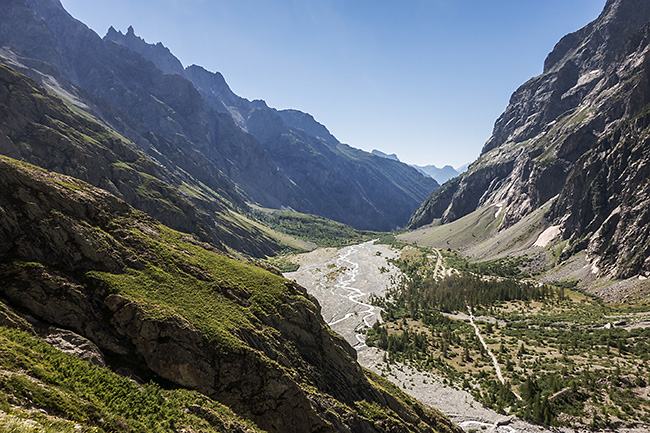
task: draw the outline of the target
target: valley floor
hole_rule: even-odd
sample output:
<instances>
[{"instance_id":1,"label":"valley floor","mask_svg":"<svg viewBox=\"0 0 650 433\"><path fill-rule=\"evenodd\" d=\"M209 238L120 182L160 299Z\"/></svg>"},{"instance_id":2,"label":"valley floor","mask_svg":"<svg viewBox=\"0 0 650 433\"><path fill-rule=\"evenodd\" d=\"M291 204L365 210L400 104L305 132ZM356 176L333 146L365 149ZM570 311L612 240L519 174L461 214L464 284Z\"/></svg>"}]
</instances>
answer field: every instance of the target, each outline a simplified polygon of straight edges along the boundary
<instances>
[{"instance_id":1,"label":"valley floor","mask_svg":"<svg viewBox=\"0 0 650 433\"><path fill-rule=\"evenodd\" d=\"M466 431L509 433L519 433L572 432L577 430L562 428L549 428L530 423L516 417L502 415L481 405L469 392L450 385L448 381L433 374L420 372L400 362L386 363L386 352L377 348L366 346L364 333L379 317L379 307L371 305L371 298L383 296L400 275L400 270L388 261L399 256L399 252L386 245L380 245L372 241L339 249L332 248L320 249L293 257L292 261L301 265L298 271L284 274L288 279L295 280L317 298L322 307L322 315L331 327L355 347L361 365L390 379L408 393L422 402L438 409ZM436 273L444 273L440 258L431 257ZM640 433L647 431L642 428L618 429L624 433ZM464 320L466 315L461 314L455 319Z\"/></svg>"}]
</instances>

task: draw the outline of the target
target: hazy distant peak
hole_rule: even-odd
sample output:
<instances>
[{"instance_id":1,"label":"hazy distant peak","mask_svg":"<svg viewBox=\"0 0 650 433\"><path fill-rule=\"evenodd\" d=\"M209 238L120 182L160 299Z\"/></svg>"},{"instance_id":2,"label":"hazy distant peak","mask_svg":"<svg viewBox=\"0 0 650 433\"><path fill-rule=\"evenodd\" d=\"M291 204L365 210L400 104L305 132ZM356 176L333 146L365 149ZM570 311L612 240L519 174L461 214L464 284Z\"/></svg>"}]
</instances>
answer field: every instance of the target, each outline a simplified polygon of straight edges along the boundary
<instances>
[{"instance_id":1,"label":"hazy distant peak","mask_svg":"<svg viewBox=\"0 0 650 433\"><path fill-rule=\"evenodd\" d=\"M421 166L415 165L411 165L423 174L436 180L441 185L447 181L458 176L461 173L450 165L446 165L440 169L434 165Z\"/></svg>"},{"instance_id":2,"label":"hazy distant peak","mask_svg":"<svg viewBox=\"0 0 650 433\"><path fill-rule=\"evenodd\" d=\"M383 158L390 159L396 161L400 161L396 154L387 154L379 150L375 149L373 149L371 153L372 154Z\"/></svg>"}]
</instances>

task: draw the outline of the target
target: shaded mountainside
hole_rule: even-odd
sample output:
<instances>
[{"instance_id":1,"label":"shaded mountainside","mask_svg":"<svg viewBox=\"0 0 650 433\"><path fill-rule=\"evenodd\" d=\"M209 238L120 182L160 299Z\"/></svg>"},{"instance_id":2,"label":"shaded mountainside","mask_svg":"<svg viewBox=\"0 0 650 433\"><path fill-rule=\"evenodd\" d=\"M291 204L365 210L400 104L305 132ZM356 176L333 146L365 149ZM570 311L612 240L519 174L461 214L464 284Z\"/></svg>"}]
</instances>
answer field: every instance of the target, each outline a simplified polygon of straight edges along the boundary
<instances>
[{"instance_id":1,"label":"shaded mountainside","mask_svg":"<svg viewBox=\"0 0 650 433\"><path fill-rule=\"evenodd\" d=\"M77 114L30 79L6 66L0 64L0 153L29 162L47 169L78 178L110 192L175 229L193 233L221 248L229 248L254 256L270 255L284 246L258 228L245 224L231 209L237 209L237 191L227 179L223 183L228 189L213 190L183 171L171 171L114 132L99 124Z\"/></svg>"},{"instance_id":2,"label":"shaded mountainside","mask_svg":"<svg viewBox=\"0 0 650 433\"><path fill-rule=\"evenodd\" d=\"M126 47L140 54L155 64L163 71L180 75L191 81L208 105L216 111L229 114L235 123L257 138L274 163L292 182L299 186L306 200L302 203L282 203L304 212L314 213L364 229L389 230L404 225L413 209L432 191L438 187L437 183L420 175L410 167L397 161L389 165L367 153L340 143L327 129L310 115L296 110L275 110L259 100L250 101L233 93L220 73L212 73L199 66L193 65L183 70L179 61L162 44L150 45L135 34L131 26L125 35L111 28L103 39Z\"/></svg>"},{"instance_id":3,"label":"shaded mountainside","mask_svg":"<svg viewBox=\"0 0 650 433\"><path fill-rule=\"evenodd\" d=\"M211 73L195 65L186 69L162 44L150 45L136 35L131 27L125 35L110 28L104 40L68 14L57 0L2 0L3 14L0 20L0 40L5 52L5 61L60 94L75 96L71 102L101 119L172 171L186 173L213 190L236 188L235 195L265 207L289 207L302 212L317 214L363 229L385 230L405 225L410 214L438 185L404 164L377 167L376 158L364 152L353 156L320 124L309 115L293 110L276 111L261 101L249 101L234 94L219 73Z\"/></svg>"},{"instance_id":4,"label":"shaded mountainside","mask_svg":"<svg viewBox=\"0 0 650 433\"><path fill-rule=\"evenodd\" d=\"M233 260L193 237L169 229L109 193L78 180L4 157L0 158L0 268L1 324L30 330L30 326L63 328L69 337L51 338L89 348L96 344L92 360L159 383L195 390L233 410L238 416L254 421L260 428L272 432L461 432L441 415L416 403L379 377L363 370L355 361L356 352L325 325L316 302L298 285L256 266ZM60 387L66 383L77 393L80 387L69 383L75 376L56 374L47 376L27 359L27 371ZM189 413L208 416L216 402L192 408ZM94 417L83 422L110 429L110 419ZM2 391L2 395L18 392L10 401L22 401L23 395L13 386ZM32 325L27 325L11 311L30 314ZM47 369L68 369L65 359ZM52 414L74 420L76 411ZM17 368L2 356L3 368ZM38 395L30 404L43 404ZM4 333L3 341L17 338ZM79 409L88 410L90 402Z\"/></svg>"},{"instance_id":5,"label":"shaded mountainside","mask_svg":"<svg viewBox=\"0 0 650 433\"><path fill-rule=\"evenodd\" d=\"M554 197L560 196L548 217L552 224L561 225L562 236L571 241L564 256L586 247L602 265L600 272L622 276L649 273L647 223L647 181L643 175L648 153L644 122L650 97L648 78L648 23L650 19L650 3L637 0L610 0L597 20L561 40L546 60L543 74L528 81L513 94L509 106L496 123L493 134L484 147L481 155L464 174L444 185L427 199L411 218L409 226L415 228L437 221L450 222L462 217L481 207L496 205L504 210L501 228L508 228Z\"/></svg>"}]
</instances>

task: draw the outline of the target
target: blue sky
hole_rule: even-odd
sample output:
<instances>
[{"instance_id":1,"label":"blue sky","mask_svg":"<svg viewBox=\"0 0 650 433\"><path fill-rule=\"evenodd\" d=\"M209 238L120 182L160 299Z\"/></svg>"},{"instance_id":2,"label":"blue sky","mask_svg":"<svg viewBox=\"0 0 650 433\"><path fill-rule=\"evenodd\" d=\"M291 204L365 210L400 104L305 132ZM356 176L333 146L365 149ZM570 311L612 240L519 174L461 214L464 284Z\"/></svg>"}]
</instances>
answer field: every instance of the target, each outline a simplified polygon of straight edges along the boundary
<instances>
[{"instance_id":1,"label":"blue sky","mask_svg":"<svg viewBox=\"0 0 650 433\"><path fill-rule=\"evenodd\" d=\"M103 37L110 25L123 32L132 24L136 33L150 43L163 42L186 66L194 64L222 73L234 92L249 99L263 99L274 108L296 108L310 113L341 141L368 151L376 148L387 153L397 153L401 160L409 163L459 166L476 158L515 89L530 78L541 73L544 59L563 35L577 30L596 18L605 5L605 0L402 0L62 0L64 8Z\"/></svg>"}]
</instances>

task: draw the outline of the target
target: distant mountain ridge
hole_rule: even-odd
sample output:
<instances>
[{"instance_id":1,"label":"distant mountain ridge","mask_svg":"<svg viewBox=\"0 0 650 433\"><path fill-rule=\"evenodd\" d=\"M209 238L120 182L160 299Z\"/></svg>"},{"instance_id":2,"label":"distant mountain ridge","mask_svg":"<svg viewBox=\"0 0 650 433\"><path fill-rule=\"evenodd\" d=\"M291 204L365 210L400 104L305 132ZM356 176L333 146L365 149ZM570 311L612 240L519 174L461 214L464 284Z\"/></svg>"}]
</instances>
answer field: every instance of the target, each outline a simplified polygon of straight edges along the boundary
<instances>
[{"instance_id":1,"label":"distant mountain ridge","mask_svg":"<svg viewBox=\"0 0 650 433\"><path fill-rule=\"evenodd\" d=\"M411 166L427 177L433 178L441 185L451 179L466 171L468 164L463 166L458 171L449 165L439 168L433 165L422 166L411 164ZM374 155L384 158L396 161L400 161L398 157L395 153L391 154L387 154L381 151L374 149L371 153Z\"/></svg>"},{"instance_id":2,"label":"distant mountain ridge","mask_svg":"<svg viewBox=\"0 0 650 433\"><path fill-rule=\"evenodd\" d=\"M134 27L129 26L125 36L111 25L103 39L121 43L131 50L141 55L155 64L163 72L171 75L176 74L181 76L185 76L185 69L181 62L171 53L171 51L160 42L154 45L149 44L143 39L135 35Z\"/></svg>"},{"instance_id":3,"label":"distant mountain ridge","mask_svg":"<svg viewBox=\"0 0 650 433\"><path fill-rule=\"evenodd\" d=\"M103 393L108 387L120 404L110 405L111 412L97 410L100 399L89 397L71 359L62 357L46 372L38 368L44 357L27 350L21 351L19 363L6 354L12 348L3 341L0 365L5 373L13 372L26 382L37 377L40 391L48 397L22 398L23 387L2 387L2 398L12 398L13 409L37 409L65 420L74 421L76 431L164 431L245 432L262 431L241 425L242 418L253 422L265 431L277 433L334 433L348 431L375 433L405 432L462 433L447 418L409 398L385 379L362 368L356 361L356 351L325 324L316 301L300 285L252 264L238 261L191 236L173 231L106 191L75 179L0 155L0 320L0 330L6 335L8 327L29 331L31 347L38 338L37 327L66 337L46 340L54 347L96 362L102 369L86 362L85 369L94 368L94 375L86 375L92 388ZM123 420L125 393L151 387L193 392L201 398L162 400L167 410L174 407L194 416L192 420L170 420L172 424L161 424L161 419L138 419L144 404L139 400L134 424ZM97 376L110 370L128 378L130 386L103 383ZM69 386L63 394L43 391L57 384L53 377L63 377L82 386ZM69 395L81 395L79 411L69 404ZM216 414L212 401L231 409ZM29 322L20 316L29 314Z\"/></svg>"},{"instance_id":4,"label":"distant mountain ridge","mask_svg":"<svg viewBox=\"0 0 650 433\"><path fill-rule=\"evenodd\" d=\"M435 410L418 403L386 379L362 368L356 361L356 350L329 329L313 296L262 259L306 246L264 224L251 210L247 201L287 205L344 215L361 224L381 215L379 225L397 225L417 196L434 183L402 163L380 159L338 142L304 112L270 110L263 101L248 101L231 94L223 78L196 67L183 70L183 75L161 71L179 69L164 45L145 46L131 28L127 34L151 60L121 44L102 39L67 14L56 0L0 0L0 177L0 402L0 430L165 431L315 433L357 432L362 433L462 433L461 429ZM327 238L327 222L310 229ZM339 230L368 237L346 226ZM199 90L189 78L207 85ZM302 216L312 226L315 216ZM208 93L222 85L222 93Z\"/></svg>"},{"instance_id":5,"label":"distant mountain ridge","mask_svg":"<svg viewBox=\"0 0 650 433\"><path fill-rule=\"evenodd\" d=\"M224 183L224 188L217 191L209 189L186 173L166 168L142 152L121 140L117 133L73 112L59 99L49 94L30 79L0 63L0 137L0 154L30 162L40 167L75 177L108 191L139 209L177 229L193 233L222 249L231 248L248 255L264 257L283 247L258 228L237 223L232 209L238 207L239 196L231 183Z\"/></svg>"},{"instance_id":6,"label":"distant mountain ridge","mask_svg":"<svg viewBox=\"0 0 650 433\"><path fill-rule=\"evenodd\" d=\"M503 209L501 228L507 228L550 200L556 200L548 216L550 223L558 226L564 239L569 240L562 257L586 248L595 270L600 274L627 277L634 275L650 276L650 235L647 169L650 145L645 137L648 130L648 107L650 103L650 2L638 0L609 0L598 18L583 28L562 38L546 59L543 74L526 82L512 95L509 106L496 122L492 136L485 145L480 156L463 175L449 182L430 196L413 215L409 224L412 229L439 220L444 223L456 220L480 207L495 205Z\"/></svg>"},{"instance_id":7,"label":"distant mountain ridge","mask_svg":"<svg viewBox=\"0 0 650 433\"><path fill-rule=\"evenodd\" d=\"M321 215L363 229L387 230L405 225L411 213L438 184L401 163L386 164L340 143L310 115L293 110L278 111L268 107L263 101L249 101L234 94L221 75L196 66L184 68L163 44L150 45L136 35L132 27L124 34L110 28L104 40L70 16L57 0L6 0L2 2L4 16L0 23L0 40L5 51L4 61L62 96L103 121L167 168L182 171L213 190L230 190L242 205L247 201L274 208L292 208L302 212Z\"/></svg>"},{"instance_id":8,"label":"distant mountain ridge","mask_svg":"<svg viewBox=\"0 0 650 433\"><path fill-rule=\"evenodd\" d=\"M455 178L461 173L449 165L439 168L434 165L420 166L412 165L417 169L424 174L429 176L435 179L438 183L443 184L449 180Z\"/></svg>"}]
</instances>

